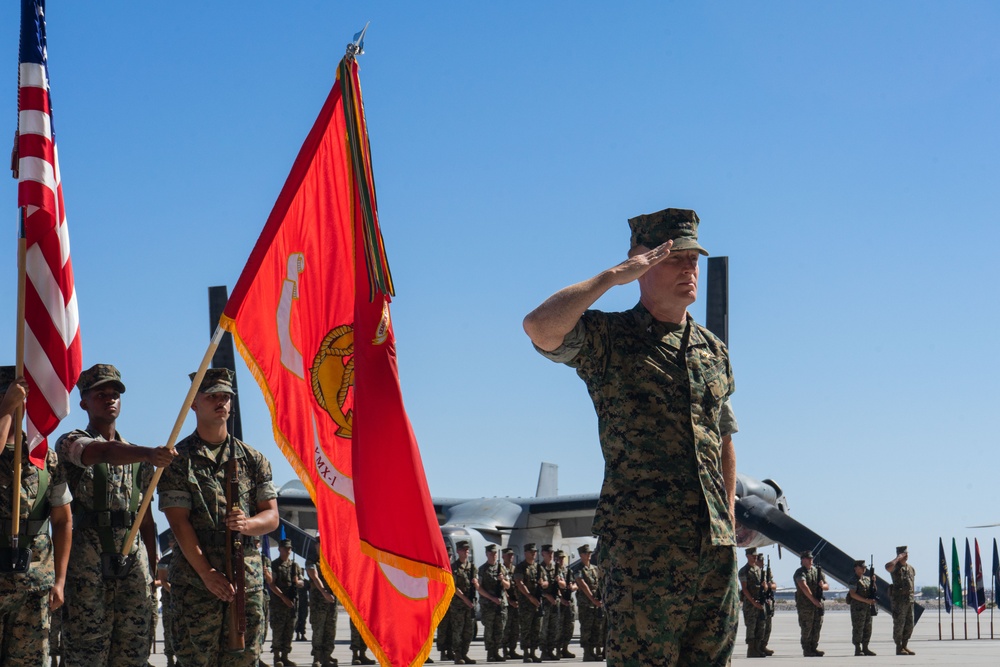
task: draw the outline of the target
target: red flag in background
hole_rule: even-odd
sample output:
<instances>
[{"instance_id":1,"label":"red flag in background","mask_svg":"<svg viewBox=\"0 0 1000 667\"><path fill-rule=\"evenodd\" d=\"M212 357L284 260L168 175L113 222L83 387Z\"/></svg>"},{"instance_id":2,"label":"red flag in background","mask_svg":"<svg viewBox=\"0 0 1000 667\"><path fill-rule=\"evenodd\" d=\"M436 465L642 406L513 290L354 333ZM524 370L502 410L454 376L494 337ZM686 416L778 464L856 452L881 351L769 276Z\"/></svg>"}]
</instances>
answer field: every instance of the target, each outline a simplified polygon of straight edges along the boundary
<instances>
[{"instance_id":1,"label":"red flag in background","mask_svg":"<svg viewBox=\"0 0 1000 667\"><path fill-rule=\"evenodd\" d=\"M15 176L18 180L18 202L25 248L24 347L24 370L30 389L26 403L29 459L38 467L43 467L47 450L47 438L70 411L70 393L80 374L82 358L78 313L62 187L51 112L45 23L44 0L22 0L19 62L18 131L15 152Z\"/></svg>"},{"instance_id":2,"label":"red flag in background","mask_svg":"<svg viewBox=\"0 0 1000 667\"><path fill-rule=\"evenodd\" d=\"M274 437L309 491L317 507L324 572L382 665L421 665L430 652L434 629L446 611L454 589L450 566L431 501L417 445L402 403L389 305L392 287L378 226L368 144L355 59L346 57L339 66L338 78L296 161L224 312L221 325L232 333L271 410Z\"/></svg>"}]
</instances>

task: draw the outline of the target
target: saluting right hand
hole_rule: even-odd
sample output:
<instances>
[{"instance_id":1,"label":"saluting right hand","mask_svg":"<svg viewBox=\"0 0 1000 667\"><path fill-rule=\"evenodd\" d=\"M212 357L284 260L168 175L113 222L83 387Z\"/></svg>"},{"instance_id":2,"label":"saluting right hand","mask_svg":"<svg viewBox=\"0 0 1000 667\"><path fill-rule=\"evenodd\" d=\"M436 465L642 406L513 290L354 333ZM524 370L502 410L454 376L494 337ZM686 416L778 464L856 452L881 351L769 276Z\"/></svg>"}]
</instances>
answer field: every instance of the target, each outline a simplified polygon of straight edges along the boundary
<instances>
[{"instance_id":1,"label":"saluting right hand","mask_svg":"<svg viewBox=\"0 0 1000 667\"><path fill-rule=\"evenodd\" d=\"M620 263L609 271L614 280L615 284L622 285L635 281L651 268L665 259L670 253L673 241L670 240L649 251L637 254Z\"/></svg>"}]
</instances>

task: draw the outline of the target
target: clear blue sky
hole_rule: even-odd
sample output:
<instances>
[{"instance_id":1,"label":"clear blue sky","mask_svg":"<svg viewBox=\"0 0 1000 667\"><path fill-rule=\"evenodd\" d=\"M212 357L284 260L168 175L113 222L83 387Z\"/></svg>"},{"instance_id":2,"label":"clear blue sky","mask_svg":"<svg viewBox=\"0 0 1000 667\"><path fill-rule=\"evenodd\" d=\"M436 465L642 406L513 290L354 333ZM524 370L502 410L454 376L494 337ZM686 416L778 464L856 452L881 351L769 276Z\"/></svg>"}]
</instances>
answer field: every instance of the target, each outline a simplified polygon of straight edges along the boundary
<instances>
[{"instance_id":1,"label":"clear blue sky","mask_svg":"<svg viewBox=\"0 0 1000 667\"><path fill-rule=\"evenodd\" d=\"M967 525L1000 521L995 497L996 435L979 431L998 404L996 287L1000 166L1000 6L991 2L699 3L421 3L49 2L49 53L55 115L80 307L85 365L114 362L128 384L120 425L123 435L144 445L164 442L208 340L207 287L235 282L335 75L335 67L353 33L371 21L361 68L383 228L398 294L393 306L404 397L421 446L432 495L531 495L541 460L559 463L562 493L597 492L603 472L592 405L575 373L535 355L519 325L524 314L551 293L622 260L628 245L627 217L671 206L697 209L707 249L730 257L731 347L737 381L738 457L742 473L775 479L786 489L793 515L850 553L890 560L897 544L909 544L920 584L935 583L937 538L979 536L986 552L997 530L968 531ZM294 476L271 441L267 414L253 379L240 365L245 435L271 458L279 483ZM17 6L0 5L0 53L8 54L6 134L15 132ZM0 186L8 206L9 280L14 285L16 187L8 178ZM638 298L632 286L610 292L599 306L626 309ZM785 558L777 574L789 585L794 559ZM13 361L14 326L0 333ZM80 426L86 416L76 409L63 425ZM0 303L14 319L14 289Z\"/></svg>"}]
</instances>

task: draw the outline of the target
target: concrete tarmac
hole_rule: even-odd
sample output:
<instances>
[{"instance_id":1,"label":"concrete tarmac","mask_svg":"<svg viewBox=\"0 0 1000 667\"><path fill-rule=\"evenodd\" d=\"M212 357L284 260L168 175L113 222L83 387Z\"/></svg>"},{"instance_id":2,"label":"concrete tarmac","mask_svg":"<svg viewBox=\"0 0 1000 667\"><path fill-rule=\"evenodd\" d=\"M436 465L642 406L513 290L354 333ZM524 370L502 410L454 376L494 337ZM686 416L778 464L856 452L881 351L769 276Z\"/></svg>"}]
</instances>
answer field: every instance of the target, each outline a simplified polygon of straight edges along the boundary
<instances>
[{"instance_id":1,"label":"concrete tarmac","mask_svg":"<svg viewBox=\"0 0 1000 667\"><path fill-rule=\"evenodd\" d=\"M819 648L827 654L821 658L803 658L799 640L799 630L794 609L779 609L775 615L769 646L776 654L763 660L746 658L743 627L739 633L732 663L797 665L802 664L845 665L849 664L906 665L910 667L931 665L1000 666L1000 612L994 618L994 640L990 640L990 618L988 609L980 618L980 639L977 639L976 614L970 613L967 618L968 625L964 627L961 609L955 616L955 641L951 640L952 632L949 615L942 613L943 642L938 639L938 615L936 607L928 609L916 626L909 647L916 656L897 656L892 638L892 618L882 610L874 620L871 650L877 653L877 657L855 657L851 637L850 613L842 608L829 610L825 615ZM338 614L337 645L334 655L342 666L352 664L349 643L350 629L346 614L342 611ZM293 641L291 659L300 667L312 667L310 641ZM486 652L480 637L471 644L470 656L480 664L485 664ZM150 658L150 664L156 667L167 667L162 642L157 640L156 651ZM569 649L578 657L545 664L582 663L582 652L575 637ZM438 660L441 654L435 649L431 654L436 664L454 664ZM269 633L264 660L271 664ZM162 627L156 638L162 640ZM966 627L970 639L964 640ZM508 661L512 664L524 664L519 661Z\"/></svg>"}]
</instances>

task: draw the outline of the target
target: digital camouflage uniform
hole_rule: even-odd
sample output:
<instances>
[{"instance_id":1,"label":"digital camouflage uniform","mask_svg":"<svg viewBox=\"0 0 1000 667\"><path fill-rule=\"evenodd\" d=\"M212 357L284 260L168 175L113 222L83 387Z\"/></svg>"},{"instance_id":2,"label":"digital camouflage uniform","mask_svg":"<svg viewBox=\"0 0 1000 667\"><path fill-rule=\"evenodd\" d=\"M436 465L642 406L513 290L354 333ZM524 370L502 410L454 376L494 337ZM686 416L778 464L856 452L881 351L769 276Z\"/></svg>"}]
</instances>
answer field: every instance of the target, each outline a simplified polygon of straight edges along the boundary
<instances>
[{"instance_id":1,"label":"digital camouflage uniform","mask_svg":"<svg viewBox=\"0 0 1000 667\"><path fill-rule=\"evenodd\" d=\"M520 634L521 647L526 661L539 646L541 629L541 609L537 607L518 588L517 595L519 608ZM541 581L547 577L538 560L530 564L523 560L514 567L514 582L522 581L527 589L536 600L541 600Z\"/></svg>"},{"instance_id":2,"label":"digital camouflage uniform","mask_svg":"<svg viewBox=\"0 0 1000 667\"><path fill-rule=\"evenodd\" d=\"M332 590L323 577L318 561L319 551L315 556L307 561L306 568L310 583L309 610L309 615L311 622L311 633L312 655L315 663L319 663L323 665L336 664L337 661L332 658L332 654L335 648L338 606L335 597L333 602L328 601L312 576L318 577L326 591L332 594Z\"/></svg>"},{"instance_id":3,"label":"digital camouflage uniform","mask_svg":"<svg viewBox=\"0 0 1000 667\"><path fill-rule=\"evenodd\" d=\"M244 640L246 649L241 653L227 652L229 605L220 600L208 590L180 548L171 564L169 577L174 605L174 647L178 663L184 667L256 667L259 657L265 612L264 583L261 554L253 546L252 538L244 536L246 630ZM213 447L201 440L196 431L176 445L177 457L165 470L158 486L159 510L177 507L190 510L189 519L203 551L211 566L219 572L225 572L226 544L225 518L227 511L225 488L226 464L229 460L229 442ZM264 456L246 444L236 439L235 448L239 466L239 507L247 517L257 515L257 504L276 498L270 464Z\"/></svg>"},{"instance_id":4,"label":"digital camouflage uniform","mask_svg":"<svg viewBox=\"0 0 1000 667\"><path fill-rule=\"evenodd\" d=\"M560 616L559 588L557 582L557 567L554 559L547 564L543 562L539 565L545 574L544 579L549 583L548 587L542 590L542 614L539 641L543 657L552 657L552 653L558 649L561 631Z\"/></svg>"},{"instance_id":5,"label":"digital camouflage uniform","mask_svg":"<svg viewBox=\"0 0 1000 667\"><path fill-rule=\"evenodd\" d=\"M848 594L848 600L850 609L852 628L852 642L858 651L867 649L872 633L872 605L855 599ZM854 580L848 588L860 596L867 598L872 580L867 576L862 575Z\"/></svg>"},{"instance_id":6,"label":"digital camouflage uniform","mask_svg":"<svg viewBox=\"0 0 1000 667\"><path fill-rule=\"evenodd\" d=\"M890 593L893 621L893 638L897 648L901 647L905 649L913 632L914 624L914 616L913 607L915 599L915 569L907 563L898 563L891 574L892 583L890 589Z\"/></svg>"},{"instance_id":7,"label":"digital camouflage uniform","mask_svg":"<svg viewBox=\"0 0 1000 667\"><path fill-rule=\"evenodd\" d=\"M499 606L484 596L480 596L480 614L483 627L483 633L484 645L489 656L486 660L491 661L493 656L498 656L502 645L504 628L507 616L507 596L500 579L500 575L507 576L506 570L498 558L492 566L487 562L479 567L478 574L481 588L497 598L502 602Z\"/></svg>"},{"instance_id":8,"label":"digital camouflage uniform","mask_svg":"<svg viewBox=\"0 0 1000 667\"><path fill-rule=\"evenodd\" d=\"M815 598L819 599L821 595L821 582L825 582L825 575L816 567L807 568L799 567L792 576L796 587L795 600L800 628L800 641L805 655L816 653L823 621L824 611L823 607L816 607L801 591L798 585L800 581L804 581Z\"/></svg>"},{"instance_id":9,"label":"digital camouflage uniform","mask_svg":"<svg viewBox=\"0 0 1000 667\"><path fill-rule=\"evenodd\" d=\"M172 607L172 600L170 592L165 586L161 586L161 590L160 599L162 608L163 644L163 652L168 658L168 662L172 662L175 655L173 644L173 638L172 625L174 617ZM169 568L175 552L180 549L175 547L175 549L162 556L157 563L158 575L160 571L164 571L169 577Z\"/></svg>"},{"instance_id":10,"label":"digital camouflage uniform","mask_svg":"<svg viewBox=\"0 0 1000 667\"><path fill-rule=\"evenodd\" d=\"M774 599L769 599L764 616L764 632L761 641L761 645L764 651L769 655L773 653L768 647L769 639L771 635L773 617L774 613ZM773 588L775 583L772 571L768 567L763 569L764 575L762 580L769 588Z\"/></svg>"},{"instance_id":11,"label":"digital camouflage uniform","mask_svg":"<svg viewBox=\"0 0 1000 667\"><path fill-rule=\"evenodd\" d=\"M350 625L350 648L352 652L352 665L368 665L375 664L375 661L370 658L366 655L368 647L362 635L351 618Z\"/></svg>"},{"instance_id":12,"label":"digital camouflage uniform","mask_svg":"<svg viewBox=\"0 0 1000 667\"><path fill-rule=\"evenodd\" d=\"M575 608L573 601L573 593L576 587L575 581L570 578L567 568L563 566L562 552L557 552L557 577L562 577L566 587L557 590L557 598L559 605L559 633L558 642L555 649L558 656L565 658L572 658L577 656L569 651L569 645L572 639L576 619Z\"/></svg>"},{"instance_id":13,"label":"digital camouflage uniform","mask_svg":"<svg viewBox=\"0 0 1000 667\"><path fill-rule=\"evenodd\" d=\"M587 310L557 350L542 355L575 368L586 384L596 410L606 473L592 530L599 536L598 558L604 572L604 596L608 623L607 664L644 666L684 664L726 665L732 652L738 619L735 541L722 470L722 435L718 420L734 384L726 346L689 317L680 325L656 320L640 302L630 311L614 313Z\"/></svg>"},{"instance_id":14,"label":"digital camouflage uniform","mask_svg":"<svg viewBox=\"0 0 1000 667\"><path fill-rule=\"evenodd\" d=\"M58 466L55 452L48 451L45 462L48 479L42 502L33 520L28 519L39 493L40 473L22 449L21 486L19 513L25 530L20 533L18 548L29 548L33 552L27 573L0 572L0 663L5 667L41 667L49 655L50 618L48 597L55 580L54 548L48 532L49 508L66 506L72 499L63 472ZM14 447L8 444L0 450L0 547L9 548L13 514L12 495Z\"/></svg>"},{"instance_id":15,"label":"digital camouflage uniform","mask_svg":"<svg viewBox=\"0 0 1000 667\"><path fill-rule=\"evenodd\" d=\"M584 592L581 582L586 584L594 598L598 601L602 600L601 589L601 573L599 567L591 563L590 565L582 566L577 573L578 590L576 596L580 630L580 643L585 652L584 661L593 654L595 658L604 650L604 632L605 626L603 608L597 607Z\"/></svg>"},{"instance_id":16,"label":"digital camouflage uniform","mask_svg":"<svg viewBox=\"0 0 1000 667\"><path fill-rule=\"evenodd\" d=\"M309 586L305 586L298 590L296 601L296 617L294 630L297 638L305 639L306 629L308 621L311 597Z\"/></svg>"},{"instance_id":17,"label":"digital camouflage uniform","mask_svg":"<svg viewBox=\"0 0 1000 667\"><path fill-rule=\"evenodd\" d=\"M125 579L105 579L102 573L102 554L111 548L105 548L102 533L110 537L115 553L120 553L142 495L149 486L154 469L149 463L119 465L103 464L84 466L81 456L90 443L106 441L101 435L78 429L59 437L55 447L73 497L73 542L67 575L66 598L63 633L63 662L66 667L146 667L152 639L151 587L152 575L146 550L137 533L130 551L132 567ZM102 484L99 471L102 467L107 469L106 496L102 500L96 497ZM110 530L99 528L96 524L110 519L113 526ZM117 431L113 439L128 444Z\"/></svg>"},{"instance_id":18,"label":"digital camouflage uniform","mask_svg":"<svg viewBox=\"0 0 1000 667\"><path fill-rule=\"evenodd\" d=\"M258 651L263 654L263 648L270 626L269 620L270 614L270 609L269 600L270 594L265 577L264 590L264 602L263 606L264 612L263 626L259 634ZM272 566L272 561L269 555L262 549L254 548L261 553L262 571L266 573L270 573Z\"/></svg>"},{"instance_id":19,"label":"digital camouflage uniform","mask_svg":"<svg viewBox=\"0 0 1000 667\"><path fill-rule=\"evenodd\" d=\"M287 606L284 601L272 592L270 599L270 623L272 634L272 653L290 653L297 614L297 595L299 591L294 583L302 580L302 572L300 566L290 556L283 561L279 558L272 562L272 585L280 589L293 603L291 607Z\"/></svg>"},{"instance_id":20,"label":"digital camouflage uniform","mask_svg":"<svg viewBox=\"0 0 1000 667\"><path fill-rule=\"evenodd\" d=\"M764 609L758 608L741 593L742 610L746 634L746 642L748 646L748 657L758 657L753 655L760 652L765 632L765 614ZM738 573L738 579L743 589L755 600L759 602L759 598L763 579L763 569L754 564L755 559L743 566Z\"/></svg>"},{"instance_id":21,"label":"digital camouflage uniform","mask_svg":"<svg viewBox=\"0 0 1000 667\"><path fill-rule=\"evenodd\" d=\"M505 658L518 658L522 656L516 652L520 636L519 605L516 588L513 580L514 568L505 566L511 584L507 592L507 612L502 643Z\"/></svg>"},{"instance_id":22,"label":"digital camouflage uniform","mask_svg":"<svg viewBox=\"0 0 1000 667\"><path fill-rule=\"evenodd\" d=\"M451 640L450 647L455 660L466 657L476 630L475 609L470 609L459 596L455 595L451 600L449 609ZM473 583L477 578L477 572L471 558L463 564L457 559L451 563L452 572L456 591L462 591L469 600L475 602L475 588Z\"/></svg>"}]
</instances>

